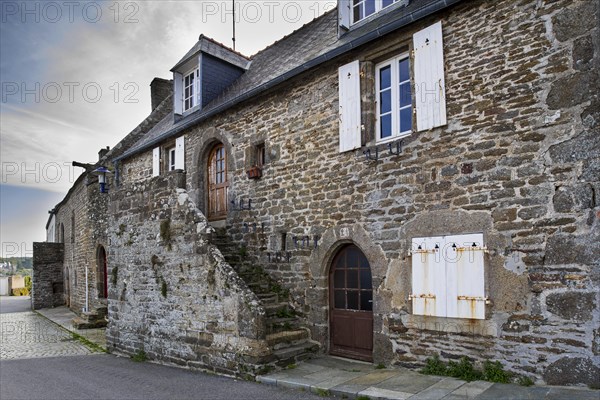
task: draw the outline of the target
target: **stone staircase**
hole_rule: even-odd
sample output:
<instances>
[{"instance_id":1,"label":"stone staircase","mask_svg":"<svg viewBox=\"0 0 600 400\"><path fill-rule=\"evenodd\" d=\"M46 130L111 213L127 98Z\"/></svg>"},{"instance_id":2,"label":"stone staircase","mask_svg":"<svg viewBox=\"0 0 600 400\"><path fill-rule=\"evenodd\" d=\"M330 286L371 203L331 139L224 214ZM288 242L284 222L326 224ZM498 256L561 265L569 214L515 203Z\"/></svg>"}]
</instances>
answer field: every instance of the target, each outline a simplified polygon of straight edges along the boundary
<instances>
[{"instance_id":1,"label":"stone staircase","mask_svg":"<svg viewBox=\"0 0 600 400\"><path fill-rule=\"evenodd\" d=\"M75 317L72 321L73 327L77 329L93 329L106 327L108 322L107 315L107 310L108 310L106 306L101 306L92 311L88 312L84 312L79 316Z\"/></svg>"},{"instance_id":2,"label":"stone staircase","mask_svg":"<svg viewBox=\"0 0 600 400\"><path fill-rule=\"evenodd\" d=\"M273 352L272 358L266 361L280 367L284 367L302 360L309 358L319 350L319 344L311 340L308 328L302 326L302 315L291 306L289 300L289 291L283 288L261 267L253 263L247 255L245 248L233 243L226 233L226 228L216 228L212 236L212 243L217 246L226 260L234 269L247 285L257 296L266 312L266 340Z\"/></svg>"}]
</instances>

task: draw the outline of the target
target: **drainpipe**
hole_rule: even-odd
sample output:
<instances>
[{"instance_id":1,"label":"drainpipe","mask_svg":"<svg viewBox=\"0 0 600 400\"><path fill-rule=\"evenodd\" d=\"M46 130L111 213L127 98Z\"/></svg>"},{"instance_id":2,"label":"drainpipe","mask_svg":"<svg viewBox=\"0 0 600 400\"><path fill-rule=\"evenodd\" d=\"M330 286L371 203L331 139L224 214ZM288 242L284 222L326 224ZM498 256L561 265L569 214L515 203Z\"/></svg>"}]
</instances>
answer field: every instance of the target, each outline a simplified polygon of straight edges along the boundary
<instances>
[{"instance_id":1,"label":"drainpipe","mask_svg":"<svg viewBox=\"0 0 600 400\"><path fill-rule=\"evenodd\" d=\"M89 308L88 306L89 306L88 302L89 300L89 296L88 277L88 267L86 264L85 271L85 307L84 312L88 312Z\"/></svg>"}]
</instances>

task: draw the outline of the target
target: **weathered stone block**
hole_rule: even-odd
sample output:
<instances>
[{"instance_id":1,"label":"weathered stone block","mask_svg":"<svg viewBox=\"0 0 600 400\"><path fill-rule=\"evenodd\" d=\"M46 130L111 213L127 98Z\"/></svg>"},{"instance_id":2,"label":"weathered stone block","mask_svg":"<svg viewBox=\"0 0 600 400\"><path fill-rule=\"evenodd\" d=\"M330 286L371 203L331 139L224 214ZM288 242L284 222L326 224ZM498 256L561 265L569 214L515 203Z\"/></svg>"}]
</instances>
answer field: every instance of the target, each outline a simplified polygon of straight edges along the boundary
<instances>
[{"instance_id":1,"label":"weathered stone block","mask_svg":"<svg viewBox=\"0 0 600 400\"><path fill-rule=\"evenodd\" d=\"M546 298L546 303L548 311L567 320L588 321L592 319L592 313L596 306L595 298L597 294L588 292L578 292L551 293Z\"/></svg>"},{"instance_id":2,"label":"weathered stone block","mask_svg":"<svg viewBox=\"0 0 600 400\"><path fill-rule=\"evenodd\" d=\"M558 360L547 367L544 373L544 379L547 384L552 385L565 385L584 384L596 388L600 388L598 378L600 375L600 367L593 362L590 358L584 358L580 357L570 358L566 357Z\"/></svg>"}]
</instances>

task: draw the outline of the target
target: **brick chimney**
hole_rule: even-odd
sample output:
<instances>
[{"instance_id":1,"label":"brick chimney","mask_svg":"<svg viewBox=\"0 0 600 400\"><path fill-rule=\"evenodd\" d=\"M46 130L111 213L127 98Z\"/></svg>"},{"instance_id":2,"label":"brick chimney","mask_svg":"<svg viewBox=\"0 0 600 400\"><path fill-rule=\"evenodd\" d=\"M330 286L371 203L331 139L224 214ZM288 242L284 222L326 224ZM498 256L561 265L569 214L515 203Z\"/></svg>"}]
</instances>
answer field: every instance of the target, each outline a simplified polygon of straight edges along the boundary
<instances>
[{"instance_id":1,"label":"brick chimney","mask_svg":"<svg viewBox=\"0 0 600 400\"><path fill-rule=\"evenodd\" d=\"M151 89L151 103L152 111L154 111L158 105L172 93L173 87L173 82L174 81L155 77L152 81L150 85Z\"/></svg>"}]
</instances>

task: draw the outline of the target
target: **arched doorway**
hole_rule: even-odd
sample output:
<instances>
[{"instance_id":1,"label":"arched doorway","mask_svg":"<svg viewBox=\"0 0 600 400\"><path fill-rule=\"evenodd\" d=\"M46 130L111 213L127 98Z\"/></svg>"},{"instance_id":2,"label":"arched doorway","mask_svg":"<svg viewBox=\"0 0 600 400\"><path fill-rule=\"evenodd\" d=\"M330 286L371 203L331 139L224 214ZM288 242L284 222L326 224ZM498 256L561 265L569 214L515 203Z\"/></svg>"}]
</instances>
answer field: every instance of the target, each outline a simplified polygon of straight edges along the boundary
<instances>
[{"instance_id":1,"label":"arched doorway","mask_svg":"<svg viewBox=\"0 0 600 400\"><path fill-rule=\"evenodd\" d=\"M368 260L360 249L354 245L347 245L341 249L334 258L330 268L329 279L330 307L330 354L367 361L372 361L373 342L373 295L371 269Z\"/></svg>"},{"instance_id":2,"label":"arched doorway","mask_svg":"<svg viewBox=\"0 0 600 400\"><path fill-rule=\"evenodd\" d=\"M107 260L106 252L104 246L99 246L97 252L97 284L98 298L108 298Z\"/></svg>"},{"instance_id":3,"label":"arched doorway","mask_svg":"<svg viewBox=\"0 0 600 400\"><path fill-rule=\"evenodd\" d=\"M207 168L208 174L207 185L208 183L207 216L209 220L215 220L224 219L227 214L228 180L227 179L227 156L224 144L220 143L213 147L209 155Z\"/></svg>"}]
</instances>

